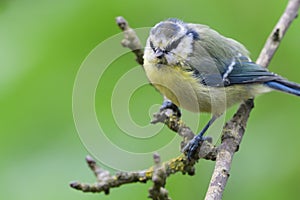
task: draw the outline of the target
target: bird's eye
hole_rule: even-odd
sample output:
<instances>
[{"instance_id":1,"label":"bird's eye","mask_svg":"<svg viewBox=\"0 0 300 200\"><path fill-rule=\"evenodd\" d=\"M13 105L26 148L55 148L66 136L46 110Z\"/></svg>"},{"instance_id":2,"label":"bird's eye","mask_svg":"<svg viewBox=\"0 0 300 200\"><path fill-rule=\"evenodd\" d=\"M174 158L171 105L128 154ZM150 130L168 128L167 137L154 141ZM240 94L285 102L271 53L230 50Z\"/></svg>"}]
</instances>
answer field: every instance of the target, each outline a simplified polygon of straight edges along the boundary
<instances>
[{"instance_id":1,"label":"bird's eye","mask_svg":"<svg viewBox=\"0 0 300 200\"><path fill-rule=\"evenodd\" d=\"M153 41L148 42L150 43L150 46L154 53L160 52L164 54L168 54L170 51L166 49L162 49L158 47L159 48L155 48L152 42Z\"/></svg>"}]
</instances>

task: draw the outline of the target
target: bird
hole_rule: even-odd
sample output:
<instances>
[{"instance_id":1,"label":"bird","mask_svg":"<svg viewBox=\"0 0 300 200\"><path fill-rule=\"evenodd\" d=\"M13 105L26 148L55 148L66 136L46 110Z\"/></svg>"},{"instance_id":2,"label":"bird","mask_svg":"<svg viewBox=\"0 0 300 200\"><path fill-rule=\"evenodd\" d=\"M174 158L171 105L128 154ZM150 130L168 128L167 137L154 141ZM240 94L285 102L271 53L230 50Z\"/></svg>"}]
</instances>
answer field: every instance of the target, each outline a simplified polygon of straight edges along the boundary
<instances>
[{"instance_id":1,"label":"bird","mask_svg":"<svg viewBox=\"0 0 300 200\"><path fill-rule=\"evenodd\" d=\"M262 66L257 64L251 60L248 50L240 43L235 40L222 35L208 26L201 24L187 23L175 18L170 18L156 24L150 31L144 51L144 58L143 68L150 83L165 97L161 109L171 108L181 115L179 107L194 112L211 113L212 117L200 132L188 144L185 149L188 158L191 159L195 154L200 144L204 139L204 134L217 118L221 116L227 109L236 104L261 94L276 90L295 95L300 97L300 84L289 81L281 76L274 73Z\"/></svg>"}]
</instances>

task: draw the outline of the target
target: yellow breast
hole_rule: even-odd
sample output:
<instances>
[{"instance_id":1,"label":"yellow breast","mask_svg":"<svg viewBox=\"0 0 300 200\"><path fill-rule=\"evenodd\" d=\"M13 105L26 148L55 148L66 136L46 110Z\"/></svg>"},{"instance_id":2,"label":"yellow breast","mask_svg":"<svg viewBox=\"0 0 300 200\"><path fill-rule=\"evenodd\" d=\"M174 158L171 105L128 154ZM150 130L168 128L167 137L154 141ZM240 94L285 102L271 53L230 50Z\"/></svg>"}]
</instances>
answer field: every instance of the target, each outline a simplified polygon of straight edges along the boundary
<instances>
[{"instance_id":1,"label":"yellow breast","mask_svg":"<svg viewBox=\"0 0 300 200\"><path fill-rule=\"evenodd\" d=\"M202 87L197 81L197 79L193 78L191 72L182 71L180 67L172 66L172 67L164 65L160 67L155 66L149 63L145 62L144 67L146 74L149 80L158 90L161 93L169 99L178 106L193 112L210 112L211 108L209 95L206 95L209 93L207 87ZM202 93L201 98L199 100L199 93Z\"/></svg>"}]
</instances>

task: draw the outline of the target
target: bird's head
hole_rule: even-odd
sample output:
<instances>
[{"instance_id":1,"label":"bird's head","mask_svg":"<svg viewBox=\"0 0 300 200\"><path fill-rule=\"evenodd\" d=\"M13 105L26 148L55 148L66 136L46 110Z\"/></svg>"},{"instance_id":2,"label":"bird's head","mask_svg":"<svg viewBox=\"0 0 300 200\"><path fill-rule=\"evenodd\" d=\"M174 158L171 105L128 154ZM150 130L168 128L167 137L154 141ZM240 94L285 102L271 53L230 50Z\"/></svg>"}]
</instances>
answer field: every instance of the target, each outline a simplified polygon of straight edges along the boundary
<instances>
[{"instance_id":1,"label":"bird's head","mask_svg":"<svg viewBox=\"0 0 300 200\"><path fill-rule=\"evenodd\" d=\"M194 31L189 29L186 24L179 20L175 19L168 19L157 24L151 29L149 37L147 41L144 58L149 62L161 65L161 64L166 65L183 65L188 56L192 53L193 49L193 44L194 40L198 38L198 34Z\"/></svg>"}]
</instances>

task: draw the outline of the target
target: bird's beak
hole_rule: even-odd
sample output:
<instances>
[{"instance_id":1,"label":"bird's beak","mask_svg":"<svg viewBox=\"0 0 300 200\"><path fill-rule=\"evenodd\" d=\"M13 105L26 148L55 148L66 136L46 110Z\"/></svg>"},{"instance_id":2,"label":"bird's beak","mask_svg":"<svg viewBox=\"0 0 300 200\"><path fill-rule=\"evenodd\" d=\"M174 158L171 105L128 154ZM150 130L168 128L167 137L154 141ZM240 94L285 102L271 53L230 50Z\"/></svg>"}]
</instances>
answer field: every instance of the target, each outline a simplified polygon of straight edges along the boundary
<instances>
[{"instance_id":1,"label":"bird's beak","mask_svg":"<svg viewBox=\"0 0 300 200\"><path fill-rule=\"evenodd\" d=\"M164 57L164 52L160 49L158 48L155 52L155 56L156 58L161 59Z\"/></svg>"}]
</instances>

